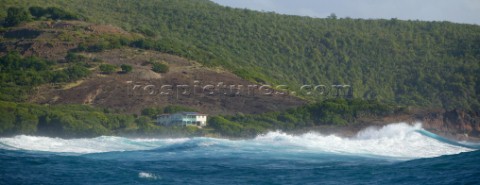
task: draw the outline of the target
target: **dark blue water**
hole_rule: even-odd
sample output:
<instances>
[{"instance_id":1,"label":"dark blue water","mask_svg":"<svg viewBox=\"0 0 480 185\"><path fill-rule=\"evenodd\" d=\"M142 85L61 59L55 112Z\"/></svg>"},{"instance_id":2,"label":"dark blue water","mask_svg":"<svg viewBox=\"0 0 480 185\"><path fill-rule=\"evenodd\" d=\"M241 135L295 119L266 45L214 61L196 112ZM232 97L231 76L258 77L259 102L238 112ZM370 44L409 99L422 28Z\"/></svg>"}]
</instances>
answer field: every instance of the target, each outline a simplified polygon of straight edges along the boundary
<instances>
[{"instance_id":1,"label":"dark blue water","mask_svg":"<svg viewBox=\"0 0 480 185\"><path fill-rule=\"evenodd\" d=\"M480 184L480 153L473 144L443 142L439 136L430 137L418 132L418 128L398 124L386 128L366 130L354 138L345 138L315 134L296 136L275 132L249 140L233 140L206 138L174 139L130 139L118 137L104 137L89 139L65 140L61 139L26 136L20 136L0 139L0 184Z\"/></svg>"}]
</instances>

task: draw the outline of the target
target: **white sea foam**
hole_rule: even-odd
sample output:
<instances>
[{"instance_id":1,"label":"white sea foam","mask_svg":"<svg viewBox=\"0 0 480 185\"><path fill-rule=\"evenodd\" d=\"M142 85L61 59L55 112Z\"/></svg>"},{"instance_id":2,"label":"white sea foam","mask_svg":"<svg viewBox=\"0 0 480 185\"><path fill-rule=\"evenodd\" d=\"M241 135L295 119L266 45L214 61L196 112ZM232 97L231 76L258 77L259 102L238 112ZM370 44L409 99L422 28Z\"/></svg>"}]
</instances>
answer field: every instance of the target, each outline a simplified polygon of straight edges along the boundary
<instances>
[{"instance_id":1,"label":"white sea foam","mask_svg":"<svg viewBox=\"0 0 480 185\"><path fill-rule=\"evenodd\" d=\"M417 132L421 128L421 124L410 125L405 123L397 123L378 128L371 127L361 131L354 138L344 138L333 135L326 136L316 133L309 133L297 136L287 134L280 132L271 132L265 135L259 136L254 140L259 142L270 143L271 145L284 146L294 146L301 149L311 151L319 151L343 154L380 156L400 158L419 158L434 157L443 155L456 154L463 152L472 151L470 149L441 142L435 139L423 135Z\"/></svg>"},{"instance_id":2,"label":"white sea foam","mask_svg":"<svg viewBox=\"0 0 480 185\"><path fill-rule=\"evenodd\" d=\"M138 177L140 178L147 179L151 179L156 180L160 178L154 174L146 172L139 172Z\"/></svg>"},{"instance_id":3,"label":"white sea foam","mask_svg":"<svg viewBox=\"0 0 480 185\"><path fill-rule=\"evenodd\" d=\"M119 137L104 136L90 139L67 139L20 135L10 138L0 138L0 143L7 146L3 149L15 148L18 149L38 151L73 153L78 153L82 154L87 153L95 153L117 151L124 151L145 150L157 148L164 145L168 145L185 141L189 139L130 139ZM2 148L1 144L0 148Z\"/></svg>"},{"instance_id":4,"label":"white sea foam","mask_svg":"<svg viewBox=\"0 0 480 185\"><path fill-rule=\"evenodd\" d=\"M456 154L473 150L471 149L446 143L430 137L423 135L417 131L422 129L420 124L411 125L404 123L398 123L389 125L379 128L368 128L359 132L354 138L344 138L333 135L323 135L316 133L308 133L301 135L292 135L281 132L272 132L259 136L251 140L233 140L206 138L176 139L132 139L107 136L89 139L66 139L30 136L17 136L9 138L0 138L0 148L10 150L14 148L25 150L53 152L79 153L79 154L121 151L148 150L163 147L167 147L175 145L190 144L200 147L192 150L204 150L203 153L215 152L219 156L219 152L224 154L244 152L245 153L264 153L274 155L281 153L330 153L346 155L375 156L379 156L403 159L434 157L443 155ZM195 153L189 152L184 155L196 155Z\"/></svg>"}]
</instances>

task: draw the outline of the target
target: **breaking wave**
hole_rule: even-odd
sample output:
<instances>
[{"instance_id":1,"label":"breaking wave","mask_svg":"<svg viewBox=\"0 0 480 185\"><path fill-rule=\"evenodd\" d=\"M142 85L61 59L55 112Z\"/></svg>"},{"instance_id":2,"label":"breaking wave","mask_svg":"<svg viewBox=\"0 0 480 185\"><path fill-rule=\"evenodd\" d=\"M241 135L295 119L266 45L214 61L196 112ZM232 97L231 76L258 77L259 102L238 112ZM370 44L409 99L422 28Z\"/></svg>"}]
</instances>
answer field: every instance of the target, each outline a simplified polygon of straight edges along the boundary
<instances>
[{"instance_id":1,"label":"breaking wave","mask_svg":"<svg viewBox=\"0 0 480 185\"><path fill-rule=\"evenodd\" d=\"M173 154L188 151L187 155L203 155L207 156L216 155L231 155L254 154L270 156L278 156L284 154L291 156L302 154L314 155L319 154L325 154L390 158L399 159L427 158L461 153L476 150L468 145L446 139L422 129L421 124L410 125L405 123L396 123L377 128L371 127L360 131L356 136L349 138L340 137L335 135L324 135L312 132L300 135L292 135L281 132L270 132L252 139L234 140L211 138L150 139L134 139L106 136L88 139L65 139L22 135L8 138L0 138L0 148L8 150L21 150L76 154L93 154L109 152L138 151L150 151L158 153ZM138 175L147 178L147 174Z\"/></svg>"},{"instance_id":2,"label":"breaking wave","mask_svg":"<svg viewBox=\"0 0 480 185\"><path fill-rule=\"evenodd\" d=\"M165 145L169 145L177 143L181 143L186 141L189 139L131 139L119 137L105 136L87 139L67 139L21 135L9 138L0 138L0 148L7 149L27 150L38 151L62 153L79 153L79 154L108 152L117 151L124 151L147 150L156 148Z\"/></svg>"}]
</instances>

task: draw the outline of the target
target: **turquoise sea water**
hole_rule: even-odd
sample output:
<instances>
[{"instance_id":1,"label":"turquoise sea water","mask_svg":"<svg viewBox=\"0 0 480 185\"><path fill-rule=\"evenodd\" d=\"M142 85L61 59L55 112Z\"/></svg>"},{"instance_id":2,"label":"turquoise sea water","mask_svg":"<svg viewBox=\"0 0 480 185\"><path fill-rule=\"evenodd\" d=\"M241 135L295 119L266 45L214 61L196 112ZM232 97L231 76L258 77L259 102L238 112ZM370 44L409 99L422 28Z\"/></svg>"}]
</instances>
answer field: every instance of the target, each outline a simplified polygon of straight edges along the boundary
<instances>
[{"instance_id":1,"label":"turquoise sea water","mask_svg":"<svg viewBox=\"0 0 480 185\"><path fill-rule=\"evenodd\" d=\"M279 132L273 132L246 140L233 140L209 138L153 139L134 139L107 136L89 139L74 139L68 140L55 138L28 136L18 136L7 138L0 138L0 184L478 184L480 180L480 153L476 144L451 141L423 130L420 125L413 126L399 123L386 126L382 128L370 128L362 131L352 138L347 138L311 133L295 136Z\"/></svg>"}]
</instances>

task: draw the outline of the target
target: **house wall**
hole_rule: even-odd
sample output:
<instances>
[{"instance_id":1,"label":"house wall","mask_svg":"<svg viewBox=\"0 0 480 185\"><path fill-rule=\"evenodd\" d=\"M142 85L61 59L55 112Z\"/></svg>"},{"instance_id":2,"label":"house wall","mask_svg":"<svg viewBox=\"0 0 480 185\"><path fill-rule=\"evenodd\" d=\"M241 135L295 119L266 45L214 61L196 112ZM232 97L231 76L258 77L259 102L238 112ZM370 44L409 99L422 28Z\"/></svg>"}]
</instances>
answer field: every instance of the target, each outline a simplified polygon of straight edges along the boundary
<instances>
[{"instance_id":1,"label":"house wall","mask_svg":"<svg viewBox=\"0 0 480 185\"><path fill-rule=\"evenodd\" d=\"M199 122L200 122L200 126L206 126L207 116L205 115L197 115L196 117L196 121Z\"/></svg>"},{"instance_id":2,"label":"house wall","mask_svg":"<svg viewBox=\"0 0 480 185\"><path fill-rule=\"evenodd\" d=\"M162 116L157 117L157 124L169 126L172 125L184 125L182 126L191 125L206 126L207 116L208 115L197 115L187 114L187 115L180 113L175 114Z\"/></svg>"}]
</instances>

